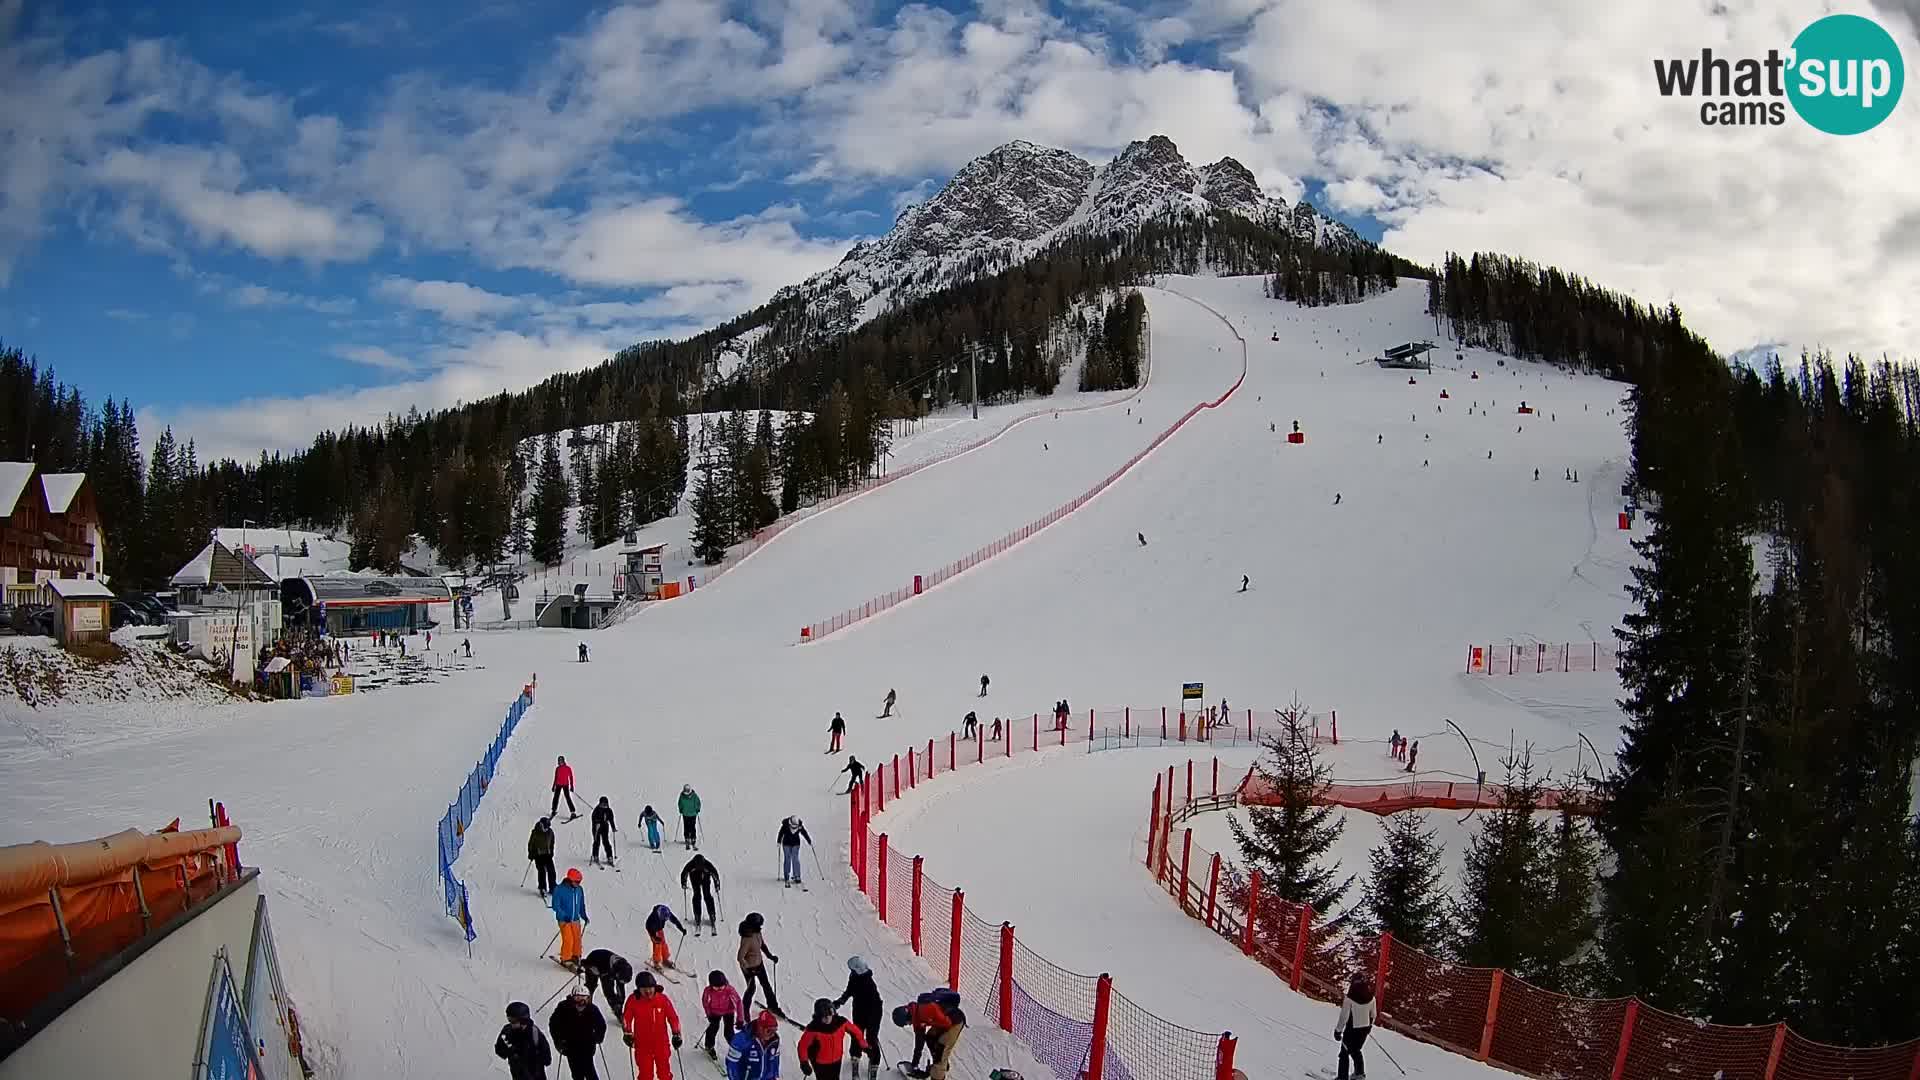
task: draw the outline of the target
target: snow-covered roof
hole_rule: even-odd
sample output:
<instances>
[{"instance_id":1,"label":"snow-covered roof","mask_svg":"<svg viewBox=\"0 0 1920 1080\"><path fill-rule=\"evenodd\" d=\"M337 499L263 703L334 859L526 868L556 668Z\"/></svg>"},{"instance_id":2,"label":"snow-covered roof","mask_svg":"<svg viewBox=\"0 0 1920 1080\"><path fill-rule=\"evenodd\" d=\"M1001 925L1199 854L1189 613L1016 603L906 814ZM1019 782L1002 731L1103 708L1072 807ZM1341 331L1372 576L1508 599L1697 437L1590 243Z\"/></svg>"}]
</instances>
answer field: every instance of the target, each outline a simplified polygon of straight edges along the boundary
<instances>
[{"instance_id":1,"label":"snow-covered roof","mask_svg":"<svg viewBox=\"0 0 1920 1080\"><path fill-rule=\"evenodd\" d=\"M210 542L170 578L169 584L176 587L189 586L203 586L209 583L211 576L213 555L216 543Z\"/></svg>"},{"instance_id":2,"label":"snow-covered roof","mask_svg":"<svg viewBox=\"0 0 1920 1080\"><path fill-rule=\"evenodd\" d=\"M275 579L262 570L256 562L214 540L171 577L170 584L177 587L220 585L232 587L270 587L276 584Z\"/></svg>"},{"instance_id":3,"label":"snow-covered roof","mask_svg":"<svg viewBox=\"0 0 1920 1080\"><path fill-rule=\"evenodd\" d=\"M112 599L115 594L103 583L96 579L56 579L45 582L46 586L56 595L63 599Z\"/></svg>"},{"instance_id":4,"label":"snow-covered roof","mask_svg":"<svg viewBox=\"0 0 1920 1080\"><path fill-rule=\"evenodd\" d=\"M11 517L20 496L35 471L34 463L5 461L0 463L0 517Z\"/></svg>"},{"instance_id":5,"label":"snow-covered roof","mask_svg":"<svg viewBox=\"0 0 1920 1080\"><path fill-rule=\"evenodd\" d=\"M85 473L41 473L41 479L48 510L53 513L66 513L86 478Z\"/></svg>"}]
</instances>

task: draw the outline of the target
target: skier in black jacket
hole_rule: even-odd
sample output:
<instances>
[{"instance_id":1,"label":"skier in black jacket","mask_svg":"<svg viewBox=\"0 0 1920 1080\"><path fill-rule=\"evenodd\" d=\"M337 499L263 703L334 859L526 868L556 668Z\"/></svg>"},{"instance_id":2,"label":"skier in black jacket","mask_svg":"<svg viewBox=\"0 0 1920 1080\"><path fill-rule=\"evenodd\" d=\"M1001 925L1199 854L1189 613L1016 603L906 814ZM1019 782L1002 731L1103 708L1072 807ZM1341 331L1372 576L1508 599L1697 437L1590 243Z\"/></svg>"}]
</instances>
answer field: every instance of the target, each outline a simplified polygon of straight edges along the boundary
<instances>
[{"instance_id":1,"label":"skier in black jacket","mask_svg":"<svg viewBox=\"0 0 1920 1080\"><path fill-rule=\"evenodd\" d=\"M810 848L813 842L798 816L784 819L776 836L782 852L782 881L786 884L799 884L803 881L799 851L803 839Z\"/></svg>"},{"instance_id":2,"label":"skier in black jacket","mask_svg":"<svg viewBox=\"0 0 1920 1080\"><path fill-rule=\"evenodd\" d=\"M860 957L855 955L846 962L850 973L844 992L833 1002L836 1008L852 1000L851 1018L864 1034L871 1058L868 1070L868 1080L875 1080L881 1060L879 1033L885 1009L870 966ZM849 1073L848 1080L853 1080L857 1076L859 1049L854 1050L854 1066Z\"/></svg>"},{"instance_id":3,"label":"skier in black jacket","mask_svg":"<svg viewBox=\"0 0 1920 1080\"><path fill-rule=\"evenodd\" d=\"M594 1065L594 1054L606 1036L607 1026L604 1016L592 1001L590 991L577 983L565 1000L553 1010L548 1027L553 1046L567 1062L573 1080L600 1080Z\"/></svg>"},{"instance_id":4,"label":"skier in black jacket","mask_svg":"<svg viewBox=\"0 0 1920 1080\"><path fill-rule=\"evenodd\" d=\"M546 1068L552 1061L551 1047L546 1036L533 1024L529 1007L523 1002L516 1001L509 1004L506 1009L508 1021L501 1030L495 1045L496 1056L507 1062L512 1080L547 1080Z\"/></svg>"},{"instance_id":5,"label":"skier in black jacket","mask_svg":"<svg viewBox=\"0 0 1920 1080\"><path fill-rule=\"evenodd\" d=\"M604 846L609 864L616 861L610 835L616 830L614 812L609 803L608 797L602 796L592 812L591 821L593 836L592 863L598 864L600 852Z\"/></svg>"},{"instance_id":6,"label":"skier in black jacket","mask_svg":"<svg viewBox=\"0 0 1920 1080\"><path fill-rule=\"evenodd\" d=\"M849 788L839 794L849 794L853 789L857 788L864 779L866 767L850 754L847 765L839 771L850 774Z\"/></svg>"},{"instance_id":7,"label":"skier in black jacket","mask_svg":"<svg viewBox=\"0 0 1920 1080\"><path fill-rule=\"evenodd\" d=\"M528 859L534 863L538 877L538 890L541 898L545 899L555 885L557 878L553 859L555 838L549 817L539 819L530 834L528 842Z\"/></svg>"},{"instance_id":8,"label":"skier in black jacket","mask_svg":"<svg viewBox=\"0 0 1920 1080\"><path fill-rule=\"evenodd\" d=\"M717 932L717 916L713 890L721 878L716 867L701 854L697 853L684 865L680 878L684 890L691 890L693 916L695 921L696 931L701 924L701 912L703 901L706 911L706 924Z\"/></svg>"},{"instance_id":9,"label":"skier in black jacket","mask_svg":"<svg viewBox=\"0 0 1920 1080\"><path fill-rule=\"evenodd\" d=\"M633 979L633 970L629 961L608 949L602 948L587 953L581 962L581 971L589 997L597 987L603 987L604 996L616 1017L624 1011L627 984Z\"/></svg>"}]
</instances>

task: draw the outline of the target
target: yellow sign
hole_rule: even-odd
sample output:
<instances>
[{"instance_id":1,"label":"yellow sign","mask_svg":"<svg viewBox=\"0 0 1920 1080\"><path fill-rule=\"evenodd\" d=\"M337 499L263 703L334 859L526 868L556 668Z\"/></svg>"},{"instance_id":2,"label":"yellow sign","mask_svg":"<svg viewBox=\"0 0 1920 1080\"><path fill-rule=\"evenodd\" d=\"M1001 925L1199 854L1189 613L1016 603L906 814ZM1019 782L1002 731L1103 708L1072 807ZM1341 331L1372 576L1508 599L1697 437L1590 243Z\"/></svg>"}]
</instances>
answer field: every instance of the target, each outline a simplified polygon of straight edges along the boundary
<instances>
[{"instance_id":1,"label":"yellow sign","mask_svg":"<svg viewBox=\"0 0 1920 1080\"><path fill-rule=\"evenodd\" d=\"M1183 683L1182 700L1198 700L1204 698L1204 684L1199 682Z\"/></svg>"},{"instance_id":2,"label":"yellow sign","mask_svg":"<svg viewBox=\"0 0 1920 1080\"><path fill-rule=\"evenodd\" d=\"M349 675L336 675L331 678L331 694L336 695L345 695L354 693L354 678Z\"/></svg>"}]
</instances>

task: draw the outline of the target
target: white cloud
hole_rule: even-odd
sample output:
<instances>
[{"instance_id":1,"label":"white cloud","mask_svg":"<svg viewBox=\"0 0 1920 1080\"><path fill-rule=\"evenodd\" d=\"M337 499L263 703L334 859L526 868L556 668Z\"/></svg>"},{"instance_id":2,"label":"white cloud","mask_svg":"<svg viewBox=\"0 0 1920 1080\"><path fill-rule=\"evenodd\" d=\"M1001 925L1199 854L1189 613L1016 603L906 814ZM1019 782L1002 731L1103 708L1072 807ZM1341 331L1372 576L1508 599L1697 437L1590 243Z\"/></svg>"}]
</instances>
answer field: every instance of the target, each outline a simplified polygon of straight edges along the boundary
<instances>
[{"instance_id":1,"label":"white cloud","mask_svg":"<svg viewBox=\"0 0 1920 1080\"><path fill-rule=\"evenodd\" d=\"M224 294L229 303L242 308L298 307L324 314L347 314L354 309L354 300L344 297L317 297L289 292L253 283L248 283L226 288Z\"/></svg>"},{"instance_id":2,"label":"white cloud","mask_svg":"<svg viewBox=\"0 0 1920 1080\"><path fill-rule=\"evenodd\" d=\"M111 151L91 170L94 178L169 213L204 243L228 243L272 259L294 258L314 263L359 260L378 246L383 232L378 222L362 215L308 202L273 188L256 187L243 190L245 170L237 156L228 150L212 151L182 147L161 147L147 152L122 148Z\"/></svg>"},{"instance_id":3,"label":"white cloud","mask_svg":"<svg viewBox=\"0 0 1920 1080\"><path fill-rule=\"evenodd\" d=\"M328 350L334 355L358 364L384 371L397 372L409 372L417 370L418 366L414 361L397 355L381 347L358 345L337 345Z\"/></svg>"},{"instance_id":4,"label":"white cloud","mask_svg":"<svg viewBox=\"0 0 1920 1080\"><path fill-rule=\"evenodd\" d=\"M380 280L375 287L376 294L390 301L433 312L448 321L466 323L485 320L506 314L523 305L521 299L496 293L461 282L439 280L422 281L398 277L388 277Z\"/></svg>"}]
</instances>

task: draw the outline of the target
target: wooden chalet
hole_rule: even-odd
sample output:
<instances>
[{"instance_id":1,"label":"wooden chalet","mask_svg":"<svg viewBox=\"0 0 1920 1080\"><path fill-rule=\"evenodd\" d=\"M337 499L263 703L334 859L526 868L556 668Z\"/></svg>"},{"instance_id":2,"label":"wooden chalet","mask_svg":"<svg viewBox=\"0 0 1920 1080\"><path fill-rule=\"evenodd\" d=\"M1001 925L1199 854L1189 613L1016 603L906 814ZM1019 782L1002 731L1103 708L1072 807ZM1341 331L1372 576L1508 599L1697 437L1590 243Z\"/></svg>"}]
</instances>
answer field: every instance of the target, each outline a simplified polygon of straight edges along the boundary
<instances>
[{"instance_id":1,"label":"wooden chalet","mask_svg":"<svg viewBox=\"0 0 1920 1080\"><path fill-rule=\"evenodd\" d=\"M44 583L55 578L82 579L98 578L103 572L105 539L93 491L84 473L42 473L30 462L0 462L0 582L8 604L24 604L48 601Z\"/></svg>"}]
</instances>

